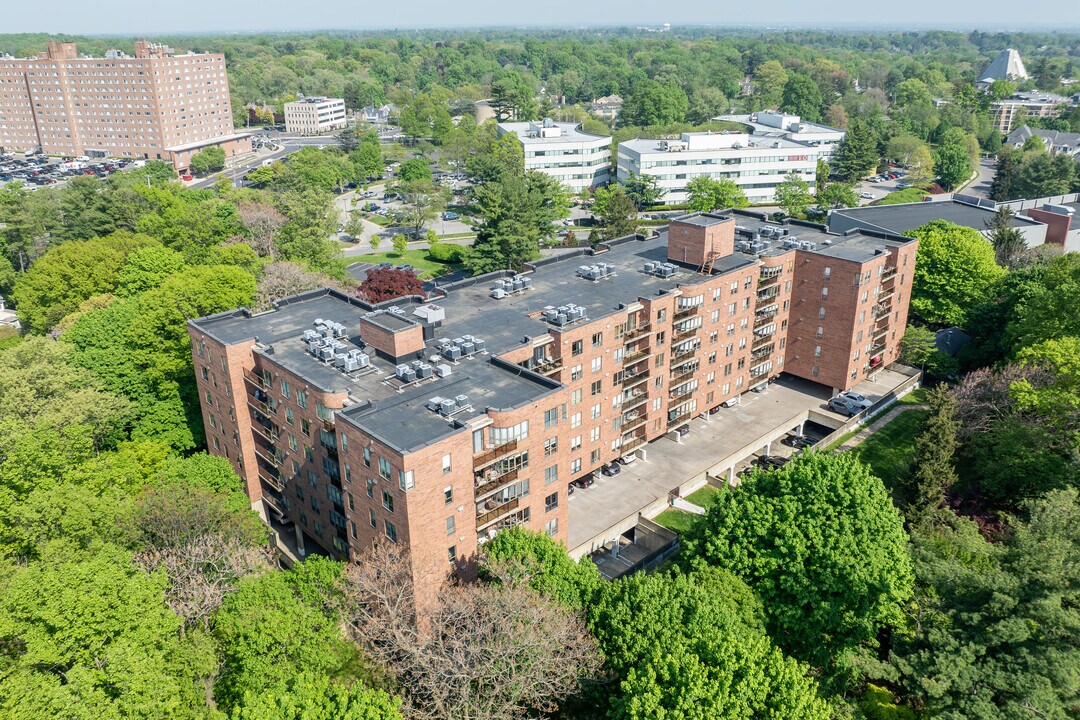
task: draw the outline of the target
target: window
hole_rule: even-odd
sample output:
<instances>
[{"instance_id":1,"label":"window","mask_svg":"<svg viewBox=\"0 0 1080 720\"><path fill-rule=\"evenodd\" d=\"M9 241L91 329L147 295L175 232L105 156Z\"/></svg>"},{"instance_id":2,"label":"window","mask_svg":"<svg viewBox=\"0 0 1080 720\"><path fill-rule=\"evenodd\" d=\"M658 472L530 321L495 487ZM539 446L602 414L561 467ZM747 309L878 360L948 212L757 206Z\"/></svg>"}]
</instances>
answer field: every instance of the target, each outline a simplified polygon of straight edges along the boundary
<instances>
[{"instance_id":1,"label":"window","mask_svg":"<svg viewBox=\"0 0 1080 720\"><path fill-rule=\"evenodd\" d=\"M397 542L397 533L395 525L389 522L390 521L385 521L385 534L388 539L395 543Z\"/></svg>"},{"instance_id":2,"label":"window","mask_svg":"<svg viewBox=\"0 0 1080 720\"><path fill-rule=\"evenodd\" d=\"M365 447L363 453L364 464L367 468L371 466L371 447Z\"/></svg>"},{"instance_id":3,"label":"window","mask_svg":"<svg viewBox=\"0 0 1080 720\"><path fill-rule=\"evenodd\" d=\"M558 532L558 522L557 518L549 521L545 524L545 533L549 536L555 536Z\"/></svg>"},{"instance_id":4,"label":"window","mask_svg":"<svg viewBox=\"0 0 1080 720\"><path fill-rule=\"evenodd\" d=\"M550 484L554 482L558 479L557 472L557 466L552 466L545 469L545 485Z\"/></svg>"},{"instance_id":5,"label":"window","mask_svg":"<svg viewBox=\"0 0 1080 720\"><path fill-rule=\"evenodd\" d=\"M377 528L377 522L375 512L373 509L369 509L369 518L370 524L372 528Z\"/></svg>"},{"instance_id":6,"label":"window","mask_svg":"<svg viewBox=\"0 0 1080 720\"><path fill-rule=\"evenodd\" d=\"M821 293L821 299L824 299L823 300L828 298L828 287L823 287Z\"/></svg>"},{"instance_id":7,"label":"window","mask_svg":"<svg viewBox=\"0 0 1080 720\"><path fill-rule=\"evenodd\" d=\"M389 461L384 458L379 458L378 464L379 466L379 473L382 478L389 481L391 478L391 467Z\"/></svg>"},{"instance_id":8,"label":"window","mask_svg":"<svg viewBox=\"0 0 1080 720\"><path fill-rule=\"evenodd\" d=\"M374 493L375 479L368 478L366 482L367 484L367 494L369 498L374 498Z\"/></svg>"},{"instance_id":9,"label":"window","mask_svg":"<svg viewBox=\"0 0 1080 720\"><path fill-rule=\"evenodd\" d=\"M443 474L449 474L452 469L451 458L451 454L446 454L442 456L442 468Z\"/></svg>"},{"instance_id":10,"label":"window","mask_svg":"<svg viewBox=\"0 0 1080 720\"><path fill-rule=\"evenodd\" d=\"M818 338L822 338L823 336L823 326L819 326L817 327L816 336Z\"/></svg>"},{"instance_id":11,"label":"window","mask_svg":"<svg viewBox=\"0 0 1080 720\"><path fill-rule=\"evenodd\" d=\"M571 347L571 352L572 356L576 356L582 354L583 350L583 341L577 340L572 342Z\"/></svg>"},{"instance_id":12,"label":"window","mask_svg":"<svg viewBox=\"0 0 1080 720\"><path fill-rule=\"evenodd\" d=\"M571 452L578 450L581 446L582 442L582 438L579 434L571 439L570 448ZM599 435L599 428L594 428L595 431L598 439Z\"/></svg>"},{"instance_id":13,"label":"window","mask_svg":"<svg viewBox=\"0 0 1080 720\"><path fill-rule=\"evenodd\" d=\"M734 303L730 303L728 310L729 312L729 316L733 316L736 314L737 308L737 303L732 302Z\"/></svg>"},{"instance_id":14,"label":"window","mask_svg":"<svg viewBox=\"0 0 1080 720\"><path fill-rule=\"evenodd\" d=\"M454 516L450 516L446 518L446 530L448 536L455 534L455 520Z\"/></svg>"},{"instance_id":15,"label":"window","mask_svg":"<svg viewBox=\"0 0 1080 720\"><path fill-rule=\"evenodd\" d=\"M601 417L602 409L602 403L597 403L591 407L590 413L591 419L598 419Z\"/></svg>"},{"instance_id":16,"label":"window","mask_svg":"<svg viewBox=\"0 0 1080 720\"><path fill-rule=\"evenodd\" d=\"M394 512L394 497L385 490L382 490L382 504L385 509L392 513Z\"/></svg>"},{"instance_id":17,"label":"window","mask_svg":"<svg viewBox=\"0 0 1080 720\"><path fill-rule=\"evenodd\" d=\"M601 433L601 428L598 426L591 428L590 433L590 442L599 442ZM578 436L578 447L580 447L580 436ZM572 448L573 450L578 448Z\"/></svg>"},{"instance_id":18,"label":"window","mask_svg":"<svg viewBox=\"0 0 1080 720\"><path fill-rule=\"evenodd\" d=\"M551 428L558 424L558 408L556 407L545 411L544 416L544 422L545 428Z\"/></svg>"},{"instance_id":19,"label":"window","mask_svg":"<svg viewBox=\"0 0 1080 720\"><path fill-rule=\"evenodd\" d=\"M558 437L552 437L544 441L544 455L547 457L556 453L558 449Z\"/></svg>"},{"instance_id":20,"label":"window","mask_svg":"<svg viewBox=\"0 0 1080 720\"><path fill-rule=\"evenodd\" d=\"M290 425L295 425L294 416L292 409L286 406L285 411L285 416L286 422Z\"/></svg>"},{"instance_id":21,"label":"window","mask_svg":"<svg viewBox=\"0 0 1080 720\"><path fill-rule=\"evenodd\" d=\"M453 500L453 491L452 486L448 486L443 490L444 498L444 505L448 505L452 504Z\"/></svg>"},{"instance_id":22,"label":"window","mask_svg":"<svg viewBox=\"0 0 1080 720\"><path fill-rule=\"evenodd\" d=\"M451 546L448 550L448 560L450 564L457 564L456 546Z\"/></svg>"},{"instance_id":23,"label":"window","mask_svg":"<svg viewBox=\"0 0 1080 720\"><path fill-rule=\"evenodd\" d=\"M401 490L406 491L411 490L414 486L414 471L411 470L407 471L399 471L399 482Z\"/></svg>"},{"instance_id":24,"label":"window","mask_svg":"<svg viewBox=\"0 0 1080 720\"><path fill-rule=\"evenodd\" d=\"M819 310L819 318L820 320L824 320L826 316L826 308L824 307L820 307Z\"/></svg>"},{"instance_id":25,"label":"window","mask_svg":"<svg viewBox=\"0 0 1080 720\"><path fill-rule=\"evenodd\" d=\"M357 527L355 523L355 522L350 521L351 528L351 532L353 539L357 539Z\"/></svg>"},{"instance_id":26,"label":"window","mask_svg":"<svg viewBox=\"0 0 1080 720\"><path fill-rule=\"evenodd\" d=\"M319 510L319 505L318 498L313 495L310 498L312 510L318 512Z\"/></svg>"},{"instance_id":27,"label":"window","mask_svg":"<svg viewBox=\"0 0 1080 720\"><path fill-rule=\"evenodd\" d=\"M545 499L545 511L550 511L558 507L558 491L549 495Z\"/></svg>"},{"instance_id":28,"label":"window","mask_svg":"<svg viewBox=\"0 0 1080 720\"><path fill-rule=\"evenodd\" d=\"M310 422L305 418L301 418L301 430L304 435L310 435Z\"/></svg>"},{"instance_id":29,"label":"window","mask_svg":"<svg viewBox=\"0 0 1080 720\"><path fill-rule=\"evenodd\" d=\"M591 341L594 348L601 347L603 343L603 333L599 332L592 335Z\"/></svg>"},{"instance_id":30,"label":"window","mask_svg":"<svg viewBox=\"0 0 1080 720\"><path fill-rule=\"evenodd\" d=\"M582 416L580 412L572 414L570 418L571 424L571 428L575 429L581 426L581 420Z\"/></svg>"},{"instance_id":31,"label":"window","mask_svg":"<svg viewBox=\"0 0 1080 720\"><path fill-rule=\"evenodd\" d=\"M290 392L290 387L288 382L284 380L281 380L281 393L284 398L288 399L291 397Z\"/></svg>"},{"instance_id":32,"label":"window","mask_svg":"<svg viewBox=\"0 0 1080 720\"><path fill-rule=\"evenodd\" d=\"M580 404L582 399L582 389L576 389L571 391L570 400L570 405L572 406Z\"/></svg>"},{"instance_id":33,"label":"window","mask_svg":"<svg viewBox=\"0 0 1080 720\"><path fill-rule=\"evenodd\" d=\"M591 362L591 371L594 373L600 372L602 368L602 358L594 358Z\"/></svg>"},{"instance_id":34,"label":"window","mask_svg":"<svg viewBox=\"0 0 1080 720\"><path fill-rule=\"evenodd\" d=\"M831 276L831 268L827 266L824 269L824 275L823 273L824 280L829 280Z\"/></svg>"},{"instance_id":35,"label":"window","mask_svg":"<svg viewBox=\"0 0 1080 720\"><path fill-rule=\"evenodd\" d=\"M821 346L819 345L815 345L814 350L814 357L820 357L821 355Z\"/></svg>"},{"instance_id":36,"label":"window","mask_svg":"<svg viewBox=\"0 0 1080 720\"><path fill-rule=\"evenodd\" d=\"M572 366L571 371L571 380L574 381L580 380L582 376L582 367L580 364Z\"/></svg>"},{"instance_id":37,"label":"window","mask_svg":"<svg viewBox=\"0 0 1080 720\"><path fill-rule=\"evenodd\" d=\"M303 390L297 390L297 404L302 408L307 408L307 392Z\"/></svg>"},{"instance_id":38,"label":"window","mask_svg":"<svg viewBox=\"0 0 1080 720\"><path fill-rule=\"evenodd\" d=\"M571 461L570 468L571 475L575 475L581 471L582 463L581 459L575 459Z\"/></svg>"},{"instance_id":39,"label":"window","mask_svg":"<svg viewBox=\"0 0 1080 720\"><path fill-rule=\"evenodd\" d=\"M596 396L601 394L602 390L602 380L598 380L591 383L590 390L591 396Z\"/></svg>"}]
</instances>

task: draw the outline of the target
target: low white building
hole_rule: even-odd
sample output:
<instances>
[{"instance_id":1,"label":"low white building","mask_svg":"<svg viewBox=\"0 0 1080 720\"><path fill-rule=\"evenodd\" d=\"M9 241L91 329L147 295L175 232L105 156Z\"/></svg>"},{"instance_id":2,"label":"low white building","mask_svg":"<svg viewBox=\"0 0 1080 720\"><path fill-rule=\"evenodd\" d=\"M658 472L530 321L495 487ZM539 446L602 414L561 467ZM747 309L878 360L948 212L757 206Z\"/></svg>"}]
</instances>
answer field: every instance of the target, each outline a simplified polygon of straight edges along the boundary
<instances>
[{"instance_id":1,"label":"low white building","mask_svg":"<svg viewBox=\"0 0 1080 720\"><path fill-rule=\"evenodd\" d=\"M558 180L575 192L610 182L610 137L582 132L580 123L556 123L549 118L539 122L511 122L498 124L499 135L514 133L523 147L525 169L540 171Z\"/></svg>"},{"instance_id":2,"label":"low white building","mask_svg":"<svg viewBox=\"0 0 1080 720\"><path fill-rule=\"evenodd\" d=\"M764 110L748 115L721 115L712 120L735 122L745 125L755 139L778 137L819 147L819 157L827 159L845 136L844 130L826 125L804 121L799 116L770 110Z\"/></svg>"},{"instance_id":3,"label":"low white building","mask_svg":"<svg viewBox=\"0 0 1080 720\"><path fill-rule=\"evenodd\" d=\"M618 144L617 177L623 183L633 175L652 175L666 192L662 199L665 204L681 204L687 201L687 184L695 178L729 179L739 185L751 203L761 204L773 202L776 187L790 173L794 172L814 190L817 161L822 151L819 147L781 137L758 138L747 133L724 132L720 133L682 133L680 140L635 139Z\"/></svg>"},{"instance_id":4,"label":"low white building","mask_svg":"<svg viewBox=\"0 0 1080 720\"><path fill-rule=\"evenodd\" d=\"M297 101L286 103L284 108L286 132L304 135L313 135L344 128L347 124L345 101L340 98L310 97Z\"/></svg>"}]
</instances>

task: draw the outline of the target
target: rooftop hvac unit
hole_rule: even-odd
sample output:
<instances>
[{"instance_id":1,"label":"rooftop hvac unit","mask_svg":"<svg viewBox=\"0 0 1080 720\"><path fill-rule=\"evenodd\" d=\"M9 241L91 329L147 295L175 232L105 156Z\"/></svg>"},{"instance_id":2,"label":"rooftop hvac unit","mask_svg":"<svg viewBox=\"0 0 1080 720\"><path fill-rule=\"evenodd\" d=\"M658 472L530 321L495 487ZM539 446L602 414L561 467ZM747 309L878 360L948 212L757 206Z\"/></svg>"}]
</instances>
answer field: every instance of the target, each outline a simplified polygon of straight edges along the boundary
<instances>
[{"instance_id":1,"label":"rooftop hvac unit","mask_svg":"<svg viewBox=\"0 0 1080 720\"><path fill-rule=\"evenodd\" d=\"M557 325L560 326L566 325L569 319L565 312L558 313L553 322Z\"/></svg>"},{"instance_id":2,"label":"rooftop hvac unit","mask_svg":"<svg viewBox=\"0 0 1080 720\"><path fill-rule=\"evenodd\" d=\"M439 364L435 366L435 371L438 377L444 378L452 374L452 369L450 365L444 364Z\"/></svg>"},{"instance_id":3,"label":"rooftop hvac unit","mask_svg":"<svg viewBox=\"0 0 1080 720\"><path fill-rule=\"evenodd\" d=\"M812 251L816 249L816 243L809 241L803 241L801 244L802 249Z\"/></svg>"},{"instance_id":4,"label":"rooftop hvac unit","mask_svg":"<svg viewBox=\"0 0 1080 720\"><path fill-rule=\"evenodd\" d=\"M338 340L335 340L330 344L336 354L337 353L342 354L347 352L348 347L345 343Z\"/></svg>"},{"instance_id":5,"label":"rooftop hvac unit","mask_svg":"<svg viewBox=\"0 0 1080 720\"><path fill-rule=\"evenodd\" d=\"M495 282L494 289L505 289L506 281L502 279L497 279Z\"/></svg>"},{"instance_id":6,"label":"rooftop hvac unit","mask_svg":"<svg viewBox=\"0 0 1080 720\"><path fill-rule=\"evenodd\" d=\"M761 241L756 241L751 243L750 248L751 253L758 253L762 252L769 247L769 243Z\"/></svg>"},{"instance_id":7,"label":"rooftop hvac unit","mask_svg":"<svg viewBox=\"0 0 1080 720\"><path fill-rule=\"evenodd\" d=\"M334 351L332 347L328 346L321 346L318 350L318 355L319 359L325 361L331 361L334 357Z\"/></svg>"},{"instance_id":8,"label":"rooftop hvac unit","mask_svg":"<svg viewBox=\"0 0 1080 720\"><path fill-rule=\"evenodd\" d=\"M347 373L356 371L360 369L360 365L356 358L349 356L342 359L342 364L339 366L342 371Z\"/></svg>"},{"instance_id":9,"label":"rooftop hvac unit","mask_svg":"<svg viewBox=\"0 0 1080 720\"><path fill-rule=\"evenodd\" d=\"M402 307L396 306L392 306L388 308L389 312L398 315L404 315L405 313Z\"/></svg>"},{"instance_id":10,"label":"rooftop hvac unit","mask_svg":"<svg viewBox=\"0 0 1080 720\"><path fill-rule=\"evenodd\" d=\"M314 321L313 325L317 326L321 326L325 324L325 321L321 318L316 318Z\"/></svg>"},{"instance_id":11,"label":"rooftop hvac unit","mask_svg":"<svg viewBox=\"0 0 1080 720\"><path fill-rule=\"evenodd\" d=\"M360 368L368 367L370 364L370 356L363 352L356 351L355 357Z\"/></svg>"},{"instance_id":12,"label":"rooftop hvac unit","mask_svg":"<svg viewBox=\"0 0 1080 720\"><path fill-rule=\"evenodd\" d=\"M340 323L334 323L332 325L335 337L340 338L346 337L347 333L347 329L345 325Z\"/></svg>"},{"instance_id":13,"label":"rooftop hvac unit","mask_svg":"<svg viewBox=\"0 0 1080 720\"><path fill-rule=\"evenodd\" d=\"M750 243L744 240L740 240L735 242L735 250L742 252L748 252L750 248Z\"/></svg>"},{"instance_id":14,"label":"rooftop hvac unit","mask_svg":"<svg viewBox=\"0 0 1080 720\"><path fill-rule=\"evenodd\" d=\"M469 399L467 395L462 394L455 396L455 401L458 406L464 408L469 404Z\"/></svg>"},{"instance_id":15,"label":"rooftop hvac unit","mask_svg":"<svg viewBox=\"0 0 1080 720\"><path fill-rule=\"evenodd\" d=\"M464 356L468 356L473 354L475 350L474 343L470 341L466 341L461 344L461 351Z\"/></svg>"},{"instance_id":16,"label":"rooftop hvac unit","mask_svg":"<svg viewBox=\"0 0 1080 720\"><path fill-rule=\"evenodd\" d=\"M544 314L546 319L551 322L555 322L555 320L558 315L558 311L554 308L548 308L544 310Z\"/></svg>"},{"instance_id":17,"label":"rooftop hvac unit","mask_svg":"<svg viewBox=\"0 0 1080 720\"><path fill-rule=\"evenodd\" d=\"M396 366L396 377L403 378L407 372L411 370L410 366L407 364L401 364Z\"/></svg>"},{"instance_id":18,"label":"rooftop hvac unit","mask_svg":"<svg viewBox=\"0 0 1080 720\"><path fill-rule=\"evenodd\" d=\"M658 267L657 274L663 278L669 278L675 275L677 271L677 267L669 263L663 263Z\"/></svg>"},{"instance_id":19,"label":"rooftop hvac unit","mask_svg":"<svg viewBox=\"0 0 1080 720\"><path fill-rule=\"evenodd\" d=\"M458 337L453 339L452 343L459 346L464 342L464 338L462 337Z\"/></svg>"},{"instance_id":20,"label":"rooftop hvac unit","mask_svg":"<svg viewBox=\"0 0 1080 720\"><path fill-rule=\"evenodd\" d=\"M452 344L451 340L447 338L439 338L435 343L441 347L444 347Z\"/></svg>"},{"instance_id":21,"label":"rooftop hvac unit","mask_svg":"<svg viewBox=\"0 0 1080 720\"><path fill-rule=\"evenodd\" d=\"M416 374L418 378L425 379L433 376L433 372L432 366L426 363L422 363L417 366L416 370Z\"/></svg>"},{"instance_id":22,"label":"rooftop hvac unit","mask_svg":"<svg viewBox=\"0 0 1080 720\"><path fill-rule=\"evenodd\" d=\"M321 327L319 331L322 336L327 339L333 339L333 329L330 327L325 325Z\"/></svg>"},{"instance_id":23,"label":"rooftop hvac unit","mask_svg":"<svg viewBox=\"0 0 1080 720\"><path fill-rule=\"evenodd\" d=\"M491 290L490 296L495 299L502 299L507 297L507 293L503 288L497 287Z\"/></svg>"},{"instance_id":24,"label":"rooftop hvac unit","mask_svg":"<svg viewBox=\"0 0 1080 720\"><path fill-rule=\"evenodd\" d=\"M440 410L442 401L444 399L438 396L435 396L430 398L426 401L425 406L430 410L436 412Z\"/></svg>"},{"instance_id":25,"label":"rooftop hvac unit","mask_svg":"<svg viewBox=\"0 0 1080 720\"><path fill-rule=\"evenodd\" d=\"M410 367L408 367L400 377L401 380L406 383L411 383L416 379L417 375L416 371Z\"/></svg>"},{"instance_id":26,"label":"rooftop hvac unit","mask_svg":"<svg viewBox=\"0 0 1080 720\"><path fill-rule=\"evenodd\" d=\"M486 347L486 342L482 339L478 338L474 338L473 342L474 346L475 352L479 353L484 351Z\"/></svg>"},{"instance_id":27,"label":"rooftop hvac unit","mask_svg":"<svg viewBox=\"0 0 1080 720\"><path fill-rule=\"evenodd\" d=\"M457 403L451 399L444 399L440 404L440 413L445 416L451 415L456 409Z\"/></svg>"},{"instance_id":28,"label":"rooftop hvac unit","mask_svg":"<svg viewBox=\"0 0 1080 720\"><path fill-rule=\"evenodd\" d=\"M459 360L462 356L462 351L460 347L456 345L450 345L443 349L443 356L452 360Z\"/></svg>"},{"instance_id":29,"label":"rooftop hvac unit","mask_svg":"<svg viewBox=\"0 0 1080 720\"><path fill-rule=\"evenodd\" d=\"M350 357L350 355L345 353L337 353L335 357L334 362L335 367L340 369L344 369L345 364Z\"/></svg>"},{"instance_id":30,"label":"rooftop hvac unit","mask_svg":"<svg viewBox=\"0 0 1080 720\"><path fill-rule=\"evenodd\" d=\"M646 261L644 264L644 272L650 274L655 273L656 269L659 264L655 261Z\"/></svg>"},{"instance_id":31,"label":"rooftop hvac unit","mask_svg":"<svg viewBox=\"0 0 1080 720\"><path fill-rule=\"evenodd\" d=\"M532 289L533 279L529 277L523 277L522 280L523 289L528 290Z\"/></svg>"},{"instance_id":32,"label":"rooftop hvac unit","mask_svg":"<svg viewBox=\"0 0 1080 720\"><path fill-rule=\"evenodd\" d=\"M309 329L304 331L303 337L303 341L309 343L309 344L320 337L318 333L315 330Z\"/></svg>"}]
</instances>

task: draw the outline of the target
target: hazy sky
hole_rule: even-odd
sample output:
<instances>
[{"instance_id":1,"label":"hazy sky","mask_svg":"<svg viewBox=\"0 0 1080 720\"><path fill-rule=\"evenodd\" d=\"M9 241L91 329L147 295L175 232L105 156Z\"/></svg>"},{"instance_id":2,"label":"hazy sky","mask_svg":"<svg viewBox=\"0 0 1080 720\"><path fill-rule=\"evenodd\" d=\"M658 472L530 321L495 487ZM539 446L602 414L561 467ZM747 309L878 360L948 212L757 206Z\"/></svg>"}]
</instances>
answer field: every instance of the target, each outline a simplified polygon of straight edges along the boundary
<instances>
[{"instance_id":1,"label":"hazy sky","mask_svg":"<svg viewBox=\"0 0 1080 720\"><path fill-rule=\"evenodd\" d=\"M191 32L328 29L367 29L466 26L542 26L690 24L698 25L835 26L884 26L1015 29L1023 27L1060 28L1063 18L1074 17L1075 0L1029 0L1018 13L1015 4L998 1L953 0L924 7L916 4L875 0L770 0L760 3L677 0L595 0L587 2L565 0L501 1L393 0L4 0L0 33L31 32L86 34L170 34ZM1068 21L1075 28L1080 21Z\"/></svg>"}]
</instances>

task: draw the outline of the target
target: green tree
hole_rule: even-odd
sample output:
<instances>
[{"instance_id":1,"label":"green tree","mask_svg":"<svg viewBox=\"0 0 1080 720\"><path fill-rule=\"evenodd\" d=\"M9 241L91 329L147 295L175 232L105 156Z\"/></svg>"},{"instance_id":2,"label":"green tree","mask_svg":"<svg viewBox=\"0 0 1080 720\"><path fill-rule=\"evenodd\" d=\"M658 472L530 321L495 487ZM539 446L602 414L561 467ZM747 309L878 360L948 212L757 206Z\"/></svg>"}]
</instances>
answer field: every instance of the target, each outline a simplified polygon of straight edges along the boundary
<instances>
[{"instance_id":1,"label":"green tree","mask_svg":"<svg viewBox=\"0 0 1080 720\"><path fill-rule=\"evenodd\" d=\"M908 325L901 341L901 362L919 368L930 375L945 376L955 373L958 369L955 359L937 347L936 340L936 333L928 328L918 325Z\"/></svg>"},{"instance_id":2,"label":"green tree","mask_svg":"<svg viewBox=\"0 0 1080 720\"><path fill-rule=\"evenodd\" d=\"M576 562L570 559L565 548L548 536L516 527L500 533L484 546L484 555L480 570L481 579L515 583L525 581L534 589L579 611L588 606L602 588L603 583L595 564L587 560Z\"/></svg>"},{"instance_id":3,"label":"green tree","mask_svg":"<svg viewBox=\"0 0 1080 720\"><path fill-rule=\"evenodd\" d=\"M651 79L645 79L636 83L625 99L619 115L619 123L624 126L639 126L662 125L684 121L688 108L688 99L683 89L675 85L661 83Z\"/></svg>"},{"instance_id":4,"label":"green tree","mask_svg":"<svg viewBox=\"0 0 1080 720\"><path fill-rule=\"evenodd\" d=\"M127 257L118 274L116 294L122 297L129 297L143 292L159 285L169 276L185 267L185 263L182 255L174 250L159 246L149 246L132 251Z\"/></svg>"},{"instance_id":5,"label":"green tree","mask_svg":"<svg viewBox=\"0 0 1080 720\"><path fill-rule=\"evenodd\" d=\"M683 550L687 564L696 567L712 565L727 569L745 581L761 599L770 633L787 652L825 670L832 677L844 672L857 649L874 644L879 630L899 623L904 603L911 597L913 579L902 520L880 480L871 475L867 467L848 454L832 455L813 453L799 456L778 470L754 472L739 488L720 495L686 537Z\"/></svg>"},{"instance_id":6,"label":"green tree","mask_svg":"<svg viewBox=\"0 0 1080 720\"><path fill-rule=\"evenodd\" d=\"M130 554L116 546L100 543L82 552L59 542L49 545L40 560L7 572L0 600L0 639L9 650L5 659L5 681L0 686L0 714L13 720L32 720L38 718L193 718L205 716L203 681L214 671L214 659L206 644L181 641L179 620L165 605L163 595L165 580L162 575L148 575L132 565Z\"/></svg>"},{"instance_id":7,"label":"green tree","mask_svg":"<svg viewBox=\"0 0 1080 720\"><path fill-rule=\"evenodd\" d=\"M520 72L510 69L492 82L490 104L500 122L513 118L519 121L535 120L538 107L536 99L536 90Z\"/></svg>"},{"instance_id":8,"label":"green tree","mask_svg":"<svg viewBox=\"0 0 1080 720\"><path fill-rule=\"evenodd\" d=\"M763 107L775 107L780 105L788 78L788 73L778 60L768 60L757 67L754 73L754 83Z\"/></svg>"},{"instance_id":9,"label":"green tree","mask_svg":"<svg viewBox=\"0 0 1080 720\"><path fill-rule=\"evenodd\" d=\"M915 442L915 451L910 474L906 515L914 525L939 520L939 511L944 507L946 496L958 479L954 459L958 444L957 433L960 425L956 418L957 404L948 387L941 383L928 394L930 412Z\"/></svg>"},{"instance_id":10,"label":"green tree","mask_svg":"<svg viewBox=\"0 0 1080 720\"><path fill-rule=\"evenodd\" d=\"M853 118L844 138L830 160L830 165L833 171L846 181L853 182L863 179L876 167L878 160L877 143L871 128L859 118Z\"/></svg>"},{"instance_id":11,"label":"green tree","mask_svg":"<svg viewBox=\"0 0 1080 720\"><path fill-rule=\"evenodd\" d=\"M597 204L602 208L599 212L600 229L589 236L594 245L597 241L611 240L636 233L638 228L638 219L637 208L633 200L626 194L621 185L614 185L609 188L601 189L597 194L604 193L603 202Z\"/></svg>"},{"instance_id":12,"label":"green tree","mask_svg":"<svg viewBox=\"0 0 1080 720\"><path fill-rule=\"evenodd\" d=\"M786 112L798 115L802 120L810 122L819 122L822 118L823 100L820 89L810 76L800 73L790 73L784 85L780 105L781 109Z\"/></svg>"},{"instance_id":13,"label":"green tree","mask_svg":"<svg viewBox=\"0 0 1080 720\"><path fill-rule=\"evenodd\" d=\"M859 199L855 192L854 185L840 182L835 182L819 187L816 194L817 203L821 208L858 207Z\"/></svg>"},{"instance_id":14,"label":"green tree","mask_svg":"<svg viewBox=\"0 0 1080 720\"><path fill-rule=\"evenodd\" d=\"M994 213L992 217L985 222L987 233L994 249L997 264L1008 269L1015 266L1020 256L1026 249L1026 244L1023 233L1019 228L1014 226L1014 220L1017 214L1011 207L1002 205Z\"/></svg>"},{"instance_id":15,"label":"green tree","mask_svg":"<svg viewBox=\"0 0 1080 720\"><path fill-rule=\"evenodd\" d=\"M386 171L379 143L367 142L362 142L355 150L350 153L349 158L355 170L353 177L359 184L365 184L373 178L381 176Z\"/></svg>"},{"instance_id":16,"label":"green tree","mask_svg":"<svg viewBox=\"0 0 1080 720\"><path fill-rule=\"evenodd\" d=\"M625 193L634 203L638 211L646 207L657 204L666 192L660 185L656 177L648 174L642 175L634 173L623 183Z\"/></svg>"},{"instance_id":17,"label":"green tree","mask_svg":"<svg viewBox=\"0 0 1080 720\"><path fill-rule=\"evenodd\" d=\"M747 206L749 202L741 188L733 181L728 178L717 180L703 176L692 178L687 185L688 196L687 201L688 210L699 212L707 212L718 209L743 208Z\"/></svg>"},{"instance_id":18,"label":"green tree","mask_svg":"<svg viewBox=\"0 0 1080 720\"><path fill-rule=\"evenodd\" d=\"M912 311L928 323L963 326L968 312L985 297L992 286L1005 272L994 263L994 249L977 230L963 227L941 220L937 220L905 233L919 240L910 306Z\"/></svg>"},{"instance_id":19,"label":"green tree","mask_svg":"<svg viewBox=\"0 0 1080 720\"><path fill-rule=\"evenodd\" d=\"M539 243L554 236L557 222L569 215L569 195L566 187L552 177L536 171L521 174L505 173L495 180L482 183L474 189L474 201L483 219L476 241L466 254L464 264L474 275L510 267L517 268L539 256Z\"/></svg>"},{"instance_id":20,"label":"green tree","mask_svg":"<svg viewBox=\"0 0 1080 720\"><path fill-rule=\"evenodd\" d=\"M325 677L305 671L262 692L247 692L241 702L233 710L229 720L402 720L398 708L400 702L383 691L363 688L359 684L351 687L332 682Z\"/></svg>"},{"instance_id":21,"label":"green tree","mask_svg":"<svg viewBox=\"0 0 1080 720\"><path fill-rule=\"evenodd\" d=\"M206 148L194 154L191 158L190 163L192 171L196 174L202 176L224 169L226 157L223 149L215 146Z\"/></svg>"},{"instance_id":22,"label":"green tree","mask_svg":"<svg viewBox=\"0 0 1080 720\"><path fill-rule=\"evenodd\" d=\"M372 250L377 252L383 238L376 232L371 235L369 239L369 244Z\"/></svg>"},{"instance_id":23,"label":"green tree","mask_svg":"<svg viewBox=\"0 0 1080 720\"><path fill-rule=\"evenodd\" d=\"M426 159L422 158L410 158L399 165L397 172L397 177L399 182L403 184L415 181L432 181L432 170L430 165Z\"/></svg>"},{"instance_id":24,"label":"green tree","mask_svg":"<svg viewBox=\"0 0 1080 720\"><path fill-rule=\"evenodd\" d=\"M938 178L939 183L945 190L952 190L970 177L972 172L972 163L965 145L965 133L957 128L950 128L943 136L934 155L934 165Z\"/></svg>"},{"instance_id":25,"label":"green tree","mask_svg":"<svg viewBox=\"0 0 1080 720\"><path fill-rule=\"evenodd\" d=\"M407 249L408 245L408 238L403 234L399 233L393 237L391 243L394 249L395 254L399 256L403 256Z\"/></svg>"},{"instance_id":26,"label":"green tree","mask_svg":"<svg viewBox=\"0 0 1080 720\"><path fill-rule=\"evenodd\" d=\"M809 184L796 173L792 172L786 175L783 181L777 185L774 195L774 199L784 212L793 216L803 215L813 202L813 197L810 192Z\"/></svg>"},{"instance_id":27,"label":"green tree","mask_svg":"<svg viewBox=\"0 0 1080 720\"><path fill-rule=\"evenodd\" d=\"M402 221L405 227L409 229L413 238L421 239L423 228L431 221L435 219L446 206L448 193L429 179L418 179L399 184L399 190L403 198L401 209Z\"/></svg>"}]
</instances>

